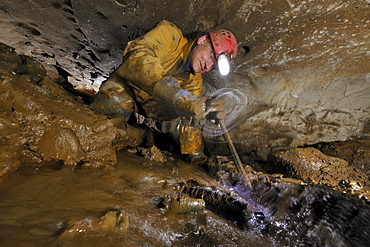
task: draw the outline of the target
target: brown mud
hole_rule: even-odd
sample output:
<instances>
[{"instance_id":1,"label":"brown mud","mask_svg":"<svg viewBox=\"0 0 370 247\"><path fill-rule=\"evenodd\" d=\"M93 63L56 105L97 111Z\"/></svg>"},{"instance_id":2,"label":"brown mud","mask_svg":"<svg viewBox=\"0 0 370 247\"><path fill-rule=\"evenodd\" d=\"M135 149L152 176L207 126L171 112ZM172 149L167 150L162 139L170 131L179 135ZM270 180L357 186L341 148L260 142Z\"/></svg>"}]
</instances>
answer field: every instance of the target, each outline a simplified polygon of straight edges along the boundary
<instances>
[{"instance_id":1,"label":"brown mud","mask_svg":"<svg viewBox=\"0 0 370 247\"><path fill-rule=\"evenodd\" d=\"M289 150L274 154L275 160L263 168L271 174L282 171L291 178L254 172L250 173L252 188L245 185L228 159L214 159L204 167L192 166L171 154L160 150L154 146L150 148L139 147L147 140L147 131L92 112L84 103L81 97L68 92L50 78L42 66L27 56L18 56L12 47L0 44L0 75L1 79L0 98L0 142L2 150L0 154L0 245L35 246L131 246L135 245L178 246L209 245L288 246L306 245L357 246L365 244L369 238L369 209L366 187L368 183L368 145L355 146L358 151L344 151L353 146L335 144L337 153L346 153L353 159L347 161L327 156L316 149ZM174 200L162 208L164 197L176 199L181 203L176 206ZM306 164L313 164L321 167L319 176L311 173L314 169ZM325 145L320 145L321 152L329 152ZM258 161L249 163L256 170ZM350 168L354 162L357 169ZM171 207L179 210L165 210Z\"/></svg>"},{"instance_id":2,"label":"brown mud","mask_svg":"<svg viewBox=\"0 0 370 247\"><path fill-rule=\"evenodd\" d=\"M258 173L251 173L252 189L241 182L238 174L232 173L232 167L224 164L225 170L212 166L208 173L200 167L191 165L177 158L167 163L153 161L128 152L120 151L118 155L118 163L113 167L66 166L60 163L24 164L15 172L7 175L0 185L0 245L5 246L192 246L262 246L364 246L370 235L369 221L370 217L369 206L355 196L335 191L326 186L306 185L301 181ZM165 198L175 198L179 196L194 200L180 210L172 210L162 206ZM199 200L205 202L205 210L199 210ZM221 183L216 181L222 176Z\"/></svg>"}]
</instances>

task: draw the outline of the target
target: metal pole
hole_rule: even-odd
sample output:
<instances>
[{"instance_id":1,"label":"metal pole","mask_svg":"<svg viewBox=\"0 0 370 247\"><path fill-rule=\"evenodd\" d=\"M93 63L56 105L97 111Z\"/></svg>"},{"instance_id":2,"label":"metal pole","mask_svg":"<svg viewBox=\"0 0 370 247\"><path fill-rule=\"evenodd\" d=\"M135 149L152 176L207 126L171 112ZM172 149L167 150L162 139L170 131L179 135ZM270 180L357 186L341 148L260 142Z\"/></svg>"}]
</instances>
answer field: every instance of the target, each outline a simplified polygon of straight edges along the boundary
<instances>
[{"instance_id":1,"label":"metal pole","mask_svg":"<svg viewBox=\"0 0 370 247\"><path fill-rule=\"evenodd\" d=\"M219 119L219 124L223 132L224 138L225 138L232 153L237 170L242 174L244 182L248 184L248 186L252 186L250 179L247 175L246 171L241 161L233 142L231 139L231 137L226 127L223 119ZM248 177L248 180L245 179Z\"/></svg>"}]
</instances>

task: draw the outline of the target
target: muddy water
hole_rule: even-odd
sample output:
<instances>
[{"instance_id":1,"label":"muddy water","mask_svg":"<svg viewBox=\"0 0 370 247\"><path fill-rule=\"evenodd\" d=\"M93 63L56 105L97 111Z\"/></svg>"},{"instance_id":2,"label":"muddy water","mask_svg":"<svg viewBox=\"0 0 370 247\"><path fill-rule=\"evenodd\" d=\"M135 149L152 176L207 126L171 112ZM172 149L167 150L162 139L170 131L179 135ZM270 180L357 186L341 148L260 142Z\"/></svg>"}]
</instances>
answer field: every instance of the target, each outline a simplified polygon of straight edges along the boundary
<instances>
[{"instance_id":1,"label":"muddy water","mask_svg":"<svg viewBox=\"0 0 370 247\"><path fill-rule=\"evenodd\" d=\"M171 212L158 208L158 200L165 195L174 196L177 192L171 189L165 189L163 185L164 181L177 182L193 179L210 186L221 186L201 169L191 166L180 161L174 161L170 164L163 164L152 162L129 153L120 153L119 158L120 162L113 168L72 167L55 164L33 165L25 165L20 169L6 178L0 185L0 246L191 246L199 244L204 246L215 245L243 245L254 246L258 238L249 233L242 230L232 223L209 210L197 213L179 214ZM60 239L60 235L68 226L68 222L86 220L101 216L110 209L121 209L129 218L129 228L124 232L91 233L78 235L73 238Z\"/></svg>"},{"instance_id":2,"label":"muddy water","mask_svg":"<svg viewBox=\"0 0 370 247\"><path fill-rule=\"evenodd\" d=\"M4 178L0 185L0 246L366 246L370 235L370 215L369 206L353 197L336 192L327 187L317 186L308 186L287 182L279 182L256 176L253 180L253 192L241 184L227 185L248 208L245 210L227 196L222 200L206 200L206 210L195 213L178 213L159 207L160 203L164 196L175 197L179 193L167 184L175 184L193 180L204 186L221 190L223 186L212 178L201 168L189 165L180 160L175 159L167 163L157 163L126 152L120 152L118 156L119 163L114 167L104 168L64 166L60 164L24 165L17 171ZM107 216L112 210L126 216L125 226L115 230L116 223L102 231L99 220ZM221 212L227 206L229 212Z\"/></svg>"}]
</instances>

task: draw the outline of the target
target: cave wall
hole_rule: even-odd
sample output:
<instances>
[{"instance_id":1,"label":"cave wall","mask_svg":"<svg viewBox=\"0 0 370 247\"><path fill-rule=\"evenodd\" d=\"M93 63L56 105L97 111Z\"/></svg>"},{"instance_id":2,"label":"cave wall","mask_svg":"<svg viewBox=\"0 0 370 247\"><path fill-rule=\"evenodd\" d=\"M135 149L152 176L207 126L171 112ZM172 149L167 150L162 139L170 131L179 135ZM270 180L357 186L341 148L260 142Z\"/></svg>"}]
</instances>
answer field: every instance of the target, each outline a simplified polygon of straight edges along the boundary
<instances>
[{"instance_id":1,"label":"cave wall","mask_svg":"<svg viewBox=\"0 0 370 247\"><path fill-rule=\"evenodd\" d=\"M207 1L170 1L148 0L144 1L132 0L111 0L107 1L91 0L49 0L45 1L37 0L33 1L23 0L5 0L0 3L0 20L1 25L0 42L15 48L18 53L31 56L39 61L50 71L56 73L61 72L77 90L89 92L93 90L97 92L101 83L121 62L122 53L127 42L142 35L153 27L158 22L163 19L170 20L183 29L184 33L190 36L194 33L206 31L225 22L228 10L232 4L227 1L219 1L215 3Z\"/></svg>"},{"instance_id":2,"label":"cave wall","mask_svg":"<svg viewBox=\"0 0 370 247\"><path fill-rule=\"evenodd\" d=\"M237 13L234 25L246 27L243 34L237 29L237 35L243 37L251 52L240 58L235 69L235 84L249 96L251 105L268 104L266 110L250 116L237 128L239 141L248 145L253 149L254 143L266 144L273 150L294 146L299 146L321 142L342 141L354 137L369 137L370 75L370 58L369 27L370 1L330 1L272 1L255 1L251 3L245 1ZM250 78L250 82L243 85L243 80L246 76ZM245 25L251 23L255 25Z\"/></svg>"},{"instance_id":3,"label":"cave wall","mask_svg":"<svg viewBox=\"0 0 370 247\"><path fill-rule=\"evenodd\" d=\"M206 83L237 89L245 97L247 104L243 104L235 120L238 124L231 132L238 149L247 152L254 152L261 156L266 156L268 152L321 142L342 141L352 138L365 138L370 136L369 106L370 102L370 52L369 33L370 0L329 0L325 1L311 0L302 1L292 0L258 0L214 1L200 0L196 1L120 0L101 1L95 0L58 0L50 1L3 0L0 4L0 42L15 48L18 53L31 56L42 63L52 78L61 81L66 80L78 90L90 94L97 91L101 83L121 63L121 54L127 42L143 34L159 21L165 18L182 28L188 38L214 28L226 28L232 30L238 40L239 56L233 65L233 74L226 78L206 74Z\"/></svg>"}]
</instances>

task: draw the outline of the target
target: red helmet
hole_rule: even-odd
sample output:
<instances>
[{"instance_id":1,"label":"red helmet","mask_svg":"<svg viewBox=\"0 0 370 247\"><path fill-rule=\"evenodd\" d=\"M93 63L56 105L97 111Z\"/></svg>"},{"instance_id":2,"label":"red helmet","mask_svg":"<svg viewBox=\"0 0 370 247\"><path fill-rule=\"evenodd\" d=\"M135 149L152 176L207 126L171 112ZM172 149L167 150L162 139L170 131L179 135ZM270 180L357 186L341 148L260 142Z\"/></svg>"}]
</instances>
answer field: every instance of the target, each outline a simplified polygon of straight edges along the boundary
<instances>
[{"instance_id":1,"label":"red helmet","mask_svg":"<svg viewBox=\"0 0 370 247\"><path fill-rule=\"evenodd\" d=\"M222 30L218 30L209 32L209 36L211 40L216 56L216 59L218 59L219 55L224 54L227 56L231 63L236 57L237 53L237 42L235 37L231 32L227 30L221 29Z\"/></svg>"}]
</instances>

